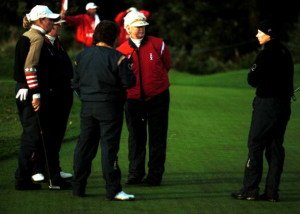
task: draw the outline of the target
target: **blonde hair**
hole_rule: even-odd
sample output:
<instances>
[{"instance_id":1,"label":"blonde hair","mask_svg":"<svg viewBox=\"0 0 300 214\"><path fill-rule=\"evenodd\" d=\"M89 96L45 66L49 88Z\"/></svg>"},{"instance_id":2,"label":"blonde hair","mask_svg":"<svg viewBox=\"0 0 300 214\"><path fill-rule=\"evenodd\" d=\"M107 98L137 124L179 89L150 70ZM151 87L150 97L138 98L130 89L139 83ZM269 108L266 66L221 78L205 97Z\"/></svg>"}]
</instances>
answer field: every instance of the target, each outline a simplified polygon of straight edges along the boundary
<instances>
[{"instance_id":1,"label":"blonde hair","mask_svg":"<svg viewBox=\"0 0 300 214\"><path fill-rule=\"evenodd\" d=\"M29 21L26 15L23 17L23 28L27 29L31 29L30 28L32 24L33 23Z\"/></svg>"}]
</instances>

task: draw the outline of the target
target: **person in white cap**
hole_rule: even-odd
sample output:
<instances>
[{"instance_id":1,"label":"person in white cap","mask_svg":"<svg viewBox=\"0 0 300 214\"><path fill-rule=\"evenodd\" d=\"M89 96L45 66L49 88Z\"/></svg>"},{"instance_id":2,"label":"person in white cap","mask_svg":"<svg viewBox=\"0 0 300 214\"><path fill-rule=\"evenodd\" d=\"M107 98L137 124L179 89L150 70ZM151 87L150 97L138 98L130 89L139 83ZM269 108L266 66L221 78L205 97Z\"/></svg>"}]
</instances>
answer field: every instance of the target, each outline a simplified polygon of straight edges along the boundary
<instances>
[{"instance_id":1,"label":"person in white cap","mask_svg":"<svg viewBox=\"0 0 300 214\"><path fill-rule=\"evenodd\" d=\"M39 69L42 71L39 78L41 83L41 94L43 98L42 105L40 112L40 117L47 157L48 165L43 162L40 164L40 168L36 169L37 173L31 177L35 181L43 181L45 173L50 177L53 186L59 186L59 189L68 189L71 187L71 183L64 180L63 178L71 178L72 174L61 171L59 159L59 153L66 129L67 123L73 100L73 91L71 88L71 79L73 75L73 68L72 63L68 55L58 37L61 32L61 26L64 21L57 19L54 23L52 30L46 34L41 52L39 63ZM49 171L44 169L49 166Z\"/></svg>"},{"instance_id":2,"label":"person in white cap","mask_svg":"<svg viewBox=\"0 0 300 214\"><path fill-rule=\"evenodd\" d=\"M119 25L120 29L120 32L118 41L118 45L119 45L126 41L129 37L129 35L124 27L124 18L129 12L134 11L138 11L137 8L133 7L131 7L127 9L127 10L119 12L115 17L115 22ZM151 13L147 10L139 10L139 12L143 13L147 20L149 18L150 14Z\"/></svg>"},{"instance_id":3,"label":"person in white cap","mask_svg":"<svg viewBox=\"0 0 300 214\"><path fill-rule=\"evenodd\" d=\"M18 160L18 167L15 174L16 183L14 187L18 190L40 189L41 185L32 182L31 177L33 173L33 169L38 163L43 152L41 140L38 111L41 109L41 97L39 75L39 63L41 50L44 42L44 35L51 30L55 19L57 19L60 15L52 12L46 5L37 5L23 18L23 28L31 28L21 36L16 44L15 53L14 74L14 78L16 82L16 102L21 123L23 130L21 137L20 150Z\"/></svg>"},{"instance_id":4,"label":"person in white cap","mask_svg":"<svg viewBox=\"0 0 300 214\"><path fill-rule=\"evenodd\" d=\"M171 67L171 58L169 50L163 39L145 35L145 26L149 25L143 13L136 11L132 11L125 16L124 21L124 26L130 36L128 40L119 46L117 49L132 61L132 68L137 80L136 86L127 90L127 100L125 106L126 121L129 133L128 143L129 151L129 172L127 184L135 184L144 183L153 186L157 186L161 184L164 171L164 166L166 155L168 120L169 105L170 99L169 88L170 84L169 82L168 73ZM145 172L146 149L147 137L149 145L149 151L148 174L144 180Z\"/></svg>"},{"instance_id":5,"label":"person in white cap","mask_svg":"<svg viewBox=\"0 0 300 214\"><path fill-rule=\"evenodd\" d=\"M74 26L76 26L76 31L75 40L79 43L83 44L85 47L89 47L93 45L93 35L95 28L100 21L100 19L98 15L97 14L97 10L98 6L94 3L93 2L89 2L88 4L87 2L85 9L86 9L86 13L73 16L66 16L66 11L62 9L61 14L62 18L66 20L67 24Z\"/></svg>"}]
</instances>

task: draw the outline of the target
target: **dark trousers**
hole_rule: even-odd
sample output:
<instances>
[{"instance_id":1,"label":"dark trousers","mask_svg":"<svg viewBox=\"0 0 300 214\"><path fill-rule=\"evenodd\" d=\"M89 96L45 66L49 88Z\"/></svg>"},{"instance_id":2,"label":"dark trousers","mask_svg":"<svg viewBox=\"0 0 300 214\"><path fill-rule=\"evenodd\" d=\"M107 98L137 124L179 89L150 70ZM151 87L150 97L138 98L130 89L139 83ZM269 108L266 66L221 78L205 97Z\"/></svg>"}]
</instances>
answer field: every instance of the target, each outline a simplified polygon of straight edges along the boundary
<instances>
[{"instance_id":1,"label":"dark trousers","mask_svg":"<svg viewBox=\"0 0 300 214\"><path fill-rule=\"evenodd\" d=\"M59 159L59 155L61 147L65 134L67 126L69 116L71 108L73 101L73 93L71 90L65 91L53 91L52 89L51 93L44 93L42 97L42 103L40 112L40 116L42 127L44 140L51 178L58 176L60 171L61 171ZM45 165L41 165L42 169L43 169Z\"/></svg>"},{"instance_id":2,"label":"dark trousers","mask_svg":"<svg viewBox=\"0 0 300 214\"><path fill-rule=\"evenodd\" d=\"M119 146L123 120L123 109L124 103L120 103L114 102L110 103L104 102L82 102L81 113L81 127L80 136L74 152L74 171L73 194L84 194L87 183L87 180L91 172L91 164L97 153L99 142L101 147L101 159L103 176L106 182L106 197L111 200L116 194L122 190L120 182L121 178L121 172L118 163L118 159L117 155L119 150Z\"/></svg>"},{"instance_id":3,"label":"dark trousers","mask_svg":"<svg viewBox=\"0 0 300 214\"><path fill-rule=\"evenodd\" d=\"M164 165L166 157L167 134L168 126L168 117L170 98L169 90L167 90L162 93L147 101L136 100L128 99L125 105L126 120L129 133L128 146L129 152L128 156L129 160L129 173L128 177L134 177L140 179L144 178L145 172L146 146L147 140L147 134L149 137L149 147L148 178L160 182L164 171Z\"/></svg>"},{"instance_id":4,"label":"dark trousers","mask_svg":"<svg viewBox=\"0 0 300 214\"><path fill-rule=\"evenodd\" d=\"M243 182L245 191L259 190L259 184L262 178L263 168L263 156L264 150L268 165L268 170L266 180L265 192L269 195L277 195L280 182L280 178L282 173L285 155L285 151L283 145L286 128L291 113L290 100L283 100L272 98L263 98L255 97L253 104L252 120L249 134L248 145L248 159L245 167L244 182Z\"/></svg>"},{"instance_id":5,"label":"dark trousers","mask_svg":"<svg viewBox=\"0 0 300 214\"><path fill-rule=\"evenodd\" d=\"M40 133L40 129L36 112L34 112L31 102L31 100L28 95L27 100L21 102L21 101L17 100L16 102L18 111L19 118L22 126L22 130L20 146L19 154L18 159L18 165L17 169L15 173L16 182L21 184L22 183L26 183L31 182L31 178L33 171L36 166L41 160L42 152L43 152L42 147Z\"/></svg>"}]
</instances>

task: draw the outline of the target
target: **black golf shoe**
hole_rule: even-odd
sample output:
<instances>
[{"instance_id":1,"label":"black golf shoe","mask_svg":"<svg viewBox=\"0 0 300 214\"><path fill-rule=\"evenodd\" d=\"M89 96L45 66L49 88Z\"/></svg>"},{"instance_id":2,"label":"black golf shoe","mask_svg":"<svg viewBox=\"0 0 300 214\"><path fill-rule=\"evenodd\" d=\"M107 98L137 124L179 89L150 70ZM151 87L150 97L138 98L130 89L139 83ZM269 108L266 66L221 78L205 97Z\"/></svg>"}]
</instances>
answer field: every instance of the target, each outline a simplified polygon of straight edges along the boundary
<instances>
[{"instance_id":1,"label":"black golf shoe","mask_svg":"<svg viewBox=\"0 0 300 214\"><path fill-rule=\"evenodd\" d=\"M67 190L71 189L72 187L71 183L68 181L67 181L59 176L54 177L51 181L52 183L52 187L50 186L49 185L49 189Z\"/></svg>"},{"instance_id":2,"label":"black golf shoe","mask_svg":"<svg viewBox=\"0 0 300 214\"><path fill-rule=\"evenodd\" d=\"M272 195L273 196L269 195L266 195L268 194L264 193L260 195L259 198L260 200L265 201L273 202L277 202L279 201L279 197L278 194Z\"/></svg>"},{"instance_id":3,"label":"black golf shoe","mask_svg":"<svg viewBox=\"0 0 300 214\"><path fill-rule=\"evenodd\" d=\"M258 190L246 191L241 190L238 192L232 193L231 196L236 199L239 200L247 200L251 201L260 199L259 198L259 195Z\"/></svg>"}]
</instances>

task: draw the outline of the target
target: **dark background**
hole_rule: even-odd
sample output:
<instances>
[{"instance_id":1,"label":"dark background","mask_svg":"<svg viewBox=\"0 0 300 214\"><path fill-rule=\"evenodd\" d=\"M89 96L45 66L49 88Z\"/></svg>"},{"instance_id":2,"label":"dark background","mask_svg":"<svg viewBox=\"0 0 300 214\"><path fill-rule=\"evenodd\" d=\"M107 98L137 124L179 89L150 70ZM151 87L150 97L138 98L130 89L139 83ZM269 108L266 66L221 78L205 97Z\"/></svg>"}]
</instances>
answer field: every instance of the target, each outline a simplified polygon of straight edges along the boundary
<instances>
[{"instance_id":1,"label":"dark background","mask_svg":"<svg viewBox=\"0 0 300 214\"><path fill-rule=\"evenodd\" d=\"M300 8L295 0L276 1L266 0L187 0L183 1L165 0L95 0L94 2L99 6L98 13L101 20L107 19L112 20L121 11L133 6L139 9L145 9L151 12L149 20L150 26L146 29L149 34L163 38L171 49L174 67L180 70L200 74L207 74L219 72L227 70L248 67L253 59L259 47L258 43L255 37L257 30L257 25L261 20L268 19L273 19L281 30L281 38L291 50L293 54L295 62L299 62L300 50L300 38L299 14ZM22 18L35 4L47 4L53 12L59 12L61 7L61 0L48 0L44 1L34 0L23 1L11 0L2 0L0 4L0 43L16 39L24 29L21 28ZM69 6L68 15L75 15L81 13L85 13L85 5L90 1L80 0L69 0ZM74 28L67 27L64 38L66 46L71 49L74 44L73 40Z\"/></svg>"}]
</instances>

